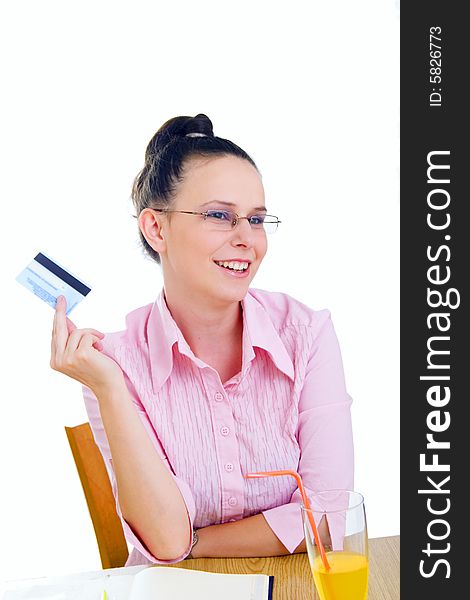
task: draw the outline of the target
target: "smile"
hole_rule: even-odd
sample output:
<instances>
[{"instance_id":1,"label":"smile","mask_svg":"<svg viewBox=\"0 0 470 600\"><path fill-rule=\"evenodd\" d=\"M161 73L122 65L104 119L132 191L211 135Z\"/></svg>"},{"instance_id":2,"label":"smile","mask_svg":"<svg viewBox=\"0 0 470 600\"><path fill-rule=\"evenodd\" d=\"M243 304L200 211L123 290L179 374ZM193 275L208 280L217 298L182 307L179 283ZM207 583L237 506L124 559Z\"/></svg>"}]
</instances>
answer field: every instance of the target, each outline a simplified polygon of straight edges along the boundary
<instances>
[{"instance_id":1,"label":"smile","mask_svg":"<svg viewBox=\"0 0 470 600\"><path fill-rule=\"evenodd\" d=\"M247 262L230 261L213 261L219 266L237 271L245 271L249 268L249 263Z\"/></svg>"},{"instance_id":2,"label":"smile","mask_svg":"<svg viewBox=\"0 0 470 600\"><path fill-rule=\"evenodd\" d=\"M251 277L251 263L247 261L215 261L214 262L224 275L226 277L242 279Z\"/></svg>"}]
</instances>

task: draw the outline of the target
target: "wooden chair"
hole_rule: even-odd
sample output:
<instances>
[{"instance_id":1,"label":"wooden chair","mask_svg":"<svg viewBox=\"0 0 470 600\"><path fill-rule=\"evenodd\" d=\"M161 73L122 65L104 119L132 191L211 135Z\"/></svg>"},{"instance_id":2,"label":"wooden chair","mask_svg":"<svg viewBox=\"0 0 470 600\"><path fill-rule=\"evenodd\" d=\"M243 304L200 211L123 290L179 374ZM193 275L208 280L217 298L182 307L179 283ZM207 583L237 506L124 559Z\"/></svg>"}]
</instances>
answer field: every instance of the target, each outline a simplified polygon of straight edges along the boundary
<instances>
[{"instance_id":1,"label":"wooden chair","mask_svg":"<svg viewBox=\"0 0 470 600\"><path fill-rule=\"evenodd\" d=\"M94 440L90 426L87 422L74 427L65 427L66 432L85 496L97 540L102 565L104 569L124 566L128 556L128 549L120 520L117 514L114 496L104 462L100 452Z\"/></svg>"}]
</instances>

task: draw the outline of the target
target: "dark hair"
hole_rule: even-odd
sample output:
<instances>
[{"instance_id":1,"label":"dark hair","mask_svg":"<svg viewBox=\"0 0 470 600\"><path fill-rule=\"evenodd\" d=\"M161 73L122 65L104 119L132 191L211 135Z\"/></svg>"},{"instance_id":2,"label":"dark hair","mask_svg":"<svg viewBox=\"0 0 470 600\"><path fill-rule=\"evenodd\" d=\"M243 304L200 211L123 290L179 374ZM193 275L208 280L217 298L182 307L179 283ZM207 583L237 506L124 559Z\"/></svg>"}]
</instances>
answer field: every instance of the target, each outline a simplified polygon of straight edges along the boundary
<instances>
[{"instance_id":1,"label":"dark hair","mask_svg":"<svg viewBox=\"0 0 470 600\"><path fill-rule=\"evenodd\" d=\"M212 122L205 114L199 114L194 117L184 116L175 117L165 122L158 130L150 141L146 149L144 166L134 180L131 197L138 217L142 210L146 208L162 208L169 207L173 201L178 184L183 180L184 167L188 159L195 157L227 156L232 155L248 161L259 171L256 165L247 153L234 143L226 139L214 136ZM149 245L139 228L140 240L146 253L160 265L160 255ZM203 135L189 135L198 133Z\"/></svg>"}]
</instances>

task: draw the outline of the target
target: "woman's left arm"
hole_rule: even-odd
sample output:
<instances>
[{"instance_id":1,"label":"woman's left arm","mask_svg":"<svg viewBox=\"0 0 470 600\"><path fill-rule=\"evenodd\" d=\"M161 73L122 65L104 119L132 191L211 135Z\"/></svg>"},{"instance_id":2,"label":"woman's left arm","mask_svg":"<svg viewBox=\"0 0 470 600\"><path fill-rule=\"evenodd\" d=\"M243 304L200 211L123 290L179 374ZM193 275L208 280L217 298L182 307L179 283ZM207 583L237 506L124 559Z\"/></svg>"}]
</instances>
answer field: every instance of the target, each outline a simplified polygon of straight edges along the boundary
<instances>
[{"instance_id":1,"label":"woman's left arm","mask_svg":"<svg viewBox=\"0 0 470 600\"><path fill-rule=\"evenodd\" d=\"M301 454L298 470L308 491L331 489L353 489L354 455L350 409L351 399L346 391L341 353L329 312L323 310L311 348L304 382L299 403L299 419L297 433ZM291 502L238 521L207 527L199 530L199 541L192 552L193 557L240 556L273 556L306 551L300 509L301 495L296 491L291 498ZM319 532L322 537L327 534L321 527Z\"/></svg>"},{"instance_id":2,"label":"woman's left arm","mask_svg":"<svg viewBox=\"0 0 470 600\"><path fill-rule=\"evenodd\" d=\"M289 554L289 550L284 546L267 522L262 513L233 522L206 527L198 530L199 541L194 547L191 553L193 558L204 557L244 557L277 556ZM329 534L324 520L318 528L321 539L326 540ZM294 551L294 553L307 552L304 538Z\"/></svg>"},{"instance_id":3,"label":"woman's left arm","mask_svg":"<svg viewBox=\"0 0 470 600\"><path fill-rule=\"evenodd\" d=\"M192 558L205 557L241 557L274 556L289 554L287 550L274 533L261 513L238 521L205 527L198 530L198 541L191 552Z\"/></svg>"}]
</instances>

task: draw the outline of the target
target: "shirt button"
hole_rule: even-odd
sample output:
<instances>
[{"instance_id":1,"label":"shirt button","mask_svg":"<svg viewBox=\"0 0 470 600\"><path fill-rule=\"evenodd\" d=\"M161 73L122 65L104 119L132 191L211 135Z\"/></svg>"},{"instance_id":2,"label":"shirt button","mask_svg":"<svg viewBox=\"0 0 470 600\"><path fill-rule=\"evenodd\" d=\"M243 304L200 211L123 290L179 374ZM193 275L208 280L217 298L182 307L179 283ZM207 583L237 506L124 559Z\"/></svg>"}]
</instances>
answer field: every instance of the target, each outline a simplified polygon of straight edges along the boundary
<instances>
[{"instance_id":1,"label":"shirt button","mask_svg":"<svg viewBox=\"0 0 470 600\"><path fill-rule=\"evenodd\" d=\"M217 392L214 397L217 402L219 402L223 400L223 395L219 392Z\"/></svg>"},{"instance_id":2,"label":"shirt button","mask_svg":"<svg viewBox=\"0 0 470 600\"><path fill-rule=\"evenodd\" d=\"M229 463L225 464L225 470L228 472L232 472L234 468L234 467L232 463Z\"/></svg>"},{"instance_id":3,"label":"shirt button","mask_svg":"<svg viewBox=\"0 0 470 600\"><path fill-rule=\"evenodd\" d=\"M221 435L226 436L228 436L230 432L230 429L227 427L225 426L220 429L220 431Z\"/></svg>"},{"instance_id":4,"label":"shirt button","mask_svg":"<svg viewBox=\"0 0 470 600\"><path fill-rule=\"evenodd\" d=\"M237 503L237 498L233 497L231 497L228 501L229 505L231 506L235 506Z\"/></svg>"}]
</instances>

